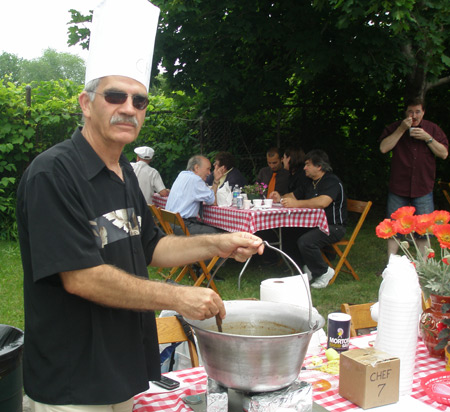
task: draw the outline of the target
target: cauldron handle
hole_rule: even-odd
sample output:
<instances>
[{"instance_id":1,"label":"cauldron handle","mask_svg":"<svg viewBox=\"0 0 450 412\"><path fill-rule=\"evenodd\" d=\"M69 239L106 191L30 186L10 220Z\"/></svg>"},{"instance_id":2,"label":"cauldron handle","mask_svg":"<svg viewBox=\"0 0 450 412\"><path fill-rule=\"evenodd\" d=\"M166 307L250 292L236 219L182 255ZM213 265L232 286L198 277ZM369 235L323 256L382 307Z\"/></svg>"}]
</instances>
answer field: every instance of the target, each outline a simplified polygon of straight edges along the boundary
<instances>
[{"instance_id":1,"label":"cauldron handle","mask_svg":"<svg viewBox=\"0 0 450 412\"><path fill-rule=\"evenodd\" d=\"M313 326L312 321L312 300L310 290L307 286L304 278L303 273L293 259L288 255L280 249L277 248L271 245L266 241L264 241L265 245L269 248L279 252L281 254L290 261L290 262L297 270L301 276L304 285L307 292L309 302L309 314L308 323L311 329L313 330L317 327L318 323L317 320Z\"/></svg>"}]
</instances>

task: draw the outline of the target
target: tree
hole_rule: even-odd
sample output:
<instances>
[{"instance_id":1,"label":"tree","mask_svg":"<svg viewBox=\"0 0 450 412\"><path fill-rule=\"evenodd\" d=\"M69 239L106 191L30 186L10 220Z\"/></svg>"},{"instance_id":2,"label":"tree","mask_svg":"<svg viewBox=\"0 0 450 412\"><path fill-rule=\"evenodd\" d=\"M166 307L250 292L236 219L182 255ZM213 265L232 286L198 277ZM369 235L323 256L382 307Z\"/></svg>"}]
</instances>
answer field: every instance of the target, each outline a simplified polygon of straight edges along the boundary
<instances>
[{"instance_id":1,"label":"tree","mask_svg":"<svg viewBox=\"0 0 450 412\"><path fill-rule=\"evenodd\" d=\"M345 0L316 0L313 4L296 0L280 0L271 2L230 0L194 0L182 2L175 0L153 0L161 9L159 32L156 39L154 65L161 63L167 71L168 84L171 89L194 93L200 90L206 96L213 111L229 113L239 111L242 106L246 112L261 107L280 107L299 85L315 84L329 73L339 73L339 82L336 87L346 93L358 83L357 89L364 87L374 94L400 87L408 95L424 95L431 88L449 81L450 56L448 33L450 26L450 3L446 0L365 1ZM78 12L71 29L72 41L86 41L87 35L86 28L76 29L79 23L90 20L90 16L81 16Z\"/></svg>"},{"instance_id":2,"label":"tree","mask_svg":"<svg viewBox=\"0 0 450 412\"><path fill-rule=\"evenodd\" d=\"M22 68L20 80L25 83L30 83L34 81L47 81L63 79L66 80L71 80L78 84L83 84L85 73L85 67L83 59L69 53L60 53L53 49L49 48L44 51L43 56L32 60L24 60L22 63Z\"/></svg>"},{"instance_id":3,"label":"tree","mask_svg":"<svg viewBox=\"0 0 450 412\"><path fill-rule=\"evenodd\" d=\"M8 75L8 81L14 82L14 83L19 81L21 74L21 68L23 59L20 58L16 55L5 52L0 55L0 78L3 79Z\"/></svg>"},{"instance_id":4,"label":"tree","mask_svg":"<svg viewBox=\"0 0 450 412\"><path fill-rule=\"evenodd\" d=\"M391 74L391 78L397 82L401 82L406 98L420 97L425 98L426 93L433 88L450 82L450 42L448 34L450 27L450 2L443 0L413 0L397 1L377 0L368 2L362 1L356 2L352 0L316 0L316 6L322 9L331 5L339 13L339 17L334 25L335 30L351 32L353 36L348 38L349 43L359 44L371 58L360 61L362 69L368 73L374 74L370 67L371 63L382 57L386 59L383 63L386 72ZM385 36L384 48L389 49L387 54L382 50L373 48L373 39L383 35ZM394 82L389 82L389 87Z\"/></svg>"}]
</instances>

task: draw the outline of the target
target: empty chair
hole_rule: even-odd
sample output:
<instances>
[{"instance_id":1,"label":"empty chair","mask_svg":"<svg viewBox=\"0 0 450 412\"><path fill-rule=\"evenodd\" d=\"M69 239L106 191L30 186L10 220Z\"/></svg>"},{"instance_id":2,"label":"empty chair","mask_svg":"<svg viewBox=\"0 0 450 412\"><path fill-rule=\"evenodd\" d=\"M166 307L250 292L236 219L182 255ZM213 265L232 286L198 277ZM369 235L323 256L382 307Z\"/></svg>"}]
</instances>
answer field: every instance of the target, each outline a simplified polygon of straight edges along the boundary
<instances>
[{"instance_id":1,"label":"empty chair","mask_svg":"<svg viewBox=\"0 0 450 412\"><path fill-rule=\"evenodd\" d=\"M179 282L184 277L186 273L190 273L190 274L194 281L194 286L200 286L205 280L209 283L211 288L217 293L219 293L213 279L211 281L211 270L219 259L219 257L215 256L210 260L208 264L201 260L197 262L192 262L199 266L202 272L198 277L197 275L192 267L191 263L182 268L176 277L175 282ZM167 234L173 234L173 230L174 226L178 226L186 236L190 236L189 230L187 228L184 221L179 213L168 211L164 209L159 209L160 214Z\"/></svg>"},{"instance_id":2,"label":"empty chair","mask_svg":"<svg viewBox=\"0 0 450 412\"><path fill-rule=\"evenodd\" d=\"M350 336L353 337L358 336L358 330L363 329L373 329L377 327L377 322L372 319L371 315L370 308L374 303L369 303L350 305L344 302L341 306L341 312L349 314L351 317L351 321Z\"/></svg>"},{"instance_id":3,"label":"empty chair","mask_svg":"<svg viewBox=\"0 0 450 412\"><path fill-rule=\"evenodd\" d=\"M192 340L189 339L183 327L177 317L173 316L166 317L160 317L156 318L157 329L158 337L158 343L163 344L183 342L187 342L188 344L192 367L196 367L199 366L199 360L197 352L196 347L193 341L193 335L192 331L188 332L192 335Z\"/></svg>"}]
</instances>

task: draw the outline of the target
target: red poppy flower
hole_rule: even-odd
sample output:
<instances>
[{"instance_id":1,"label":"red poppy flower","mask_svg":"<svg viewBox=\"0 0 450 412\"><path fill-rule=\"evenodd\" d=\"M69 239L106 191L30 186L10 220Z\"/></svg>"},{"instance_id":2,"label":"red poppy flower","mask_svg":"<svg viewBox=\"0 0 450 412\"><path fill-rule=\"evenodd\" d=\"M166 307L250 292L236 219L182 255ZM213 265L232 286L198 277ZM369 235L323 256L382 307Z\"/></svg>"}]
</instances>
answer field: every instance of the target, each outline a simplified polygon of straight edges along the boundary
<instances>
[{"instance_id":1,"label":"red poppy flower","mask_svg":"<svg viewBox=\"0 0 450 412\"><path fill-rule=\"evenodd\" d=\"M448 259L447 258L443 258L442 261L444 264L449 265Z\"/></svg>"},{"instance_id":2,"label":"red poppy flower","mask_svg":"<svg viewBox=\"0 0 450 412\"><path fill-rule=\"evenodd\" d=\"M393 237L397 233L394 229L393 226L393 222L389 219L384 219L376 228L376 234L379 238L386 239Z\"/></svg>"},{"instance_id":3,"label":"red poppy flower","mask_svg":"<svg viewBox=\"0 0 450 412\"><path fill-rule=\"evenodd\" d=\"M419 215L415 216L415 231L420 235L425 235L428 231L428 233L432 233L432 230L435 222L434 218L434 214L425 214L423 215Z\"/></svg>"},{"instance_id":4,"label":"red poppy flower","mask_svg":"<svg viewBox=\"0 0 450 412\"><path fill-rule=\"evenodd\" d=\"M405 216L411 216L413 215L415 211L415 207L411 206L407 206L397 209L393 214L392 212L391 218L394 219L399 219Z\"/></svg>"},{"instance_id":5,"label":"red poppy flower","mask_svg":"<svg viewBox=\"0 0 450 412\"><path fill-rule=\"evenodd\" d=\"M450 219L450 212L443 210L437 210L432 213L434 220L435 223L440 225L449 223Z\"/></svg>"},{"instance_id":6,"label":"red poppy flower","mask_svg":"<svg viewBox=\"0 0 450 412\"><path fill-rule=\"evenodd\" d=\"M395 221L394 220L393 226L394 230L395 230L399 233L405 235L410 233L414 231L415 229L415 217L412 215L404 215L399 219Z\"/></svg>"},{"instance_id":7,"label":"red poppy flower","mask_svg":"<svg viewBox=\"0 0 450 412\"><path fill-rule=\"evenodd\" d=\"M430 252L427 257L429 259L430 258L434 258L435 257L435 253L434 252Z\"/></svg>"},{"instance_id":8,"label":"red poppy flower","mask_svg":"<svg viewBox=\"0 0 450 412\"><path fill-rule=\"evenodd\" d=\"M439 242L441 248L450 248L450 224L444 224L440 225L435 225L433 231L437 238Z\"/></svg>"}]
</instances>

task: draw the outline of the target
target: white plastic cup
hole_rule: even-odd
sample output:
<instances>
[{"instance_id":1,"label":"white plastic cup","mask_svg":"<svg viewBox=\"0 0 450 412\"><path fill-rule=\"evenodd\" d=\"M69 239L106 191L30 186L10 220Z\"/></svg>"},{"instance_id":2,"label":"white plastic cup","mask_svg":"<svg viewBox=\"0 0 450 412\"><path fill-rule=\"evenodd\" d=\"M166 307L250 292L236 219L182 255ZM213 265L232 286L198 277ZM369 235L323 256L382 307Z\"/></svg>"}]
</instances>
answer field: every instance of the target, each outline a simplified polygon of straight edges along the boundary
<instances>
[{"instance_id":1,"label":"white plastic cup","mask_svg":"<svg viewBox=\"0 0 450 412\"><path fill-rule=\"evenodd\" d=\"M246 209L250 209L252 203L251 200L245 199L243 201L243 208Z\"/></svg>"},{"instance_id":2,"label":"white plastic cup","mask_svg":"<svg viewBox=\"0 0 450 412\"><path fill-rule=\"evenodd\" d=\"M253 203L255 207L261 207L262 205L262 199L253 199Z\"/></svg>"},{"instance_id":3,"label":"white plastic cup","mask_svg":"<svg viewBox=\"0 0 450 412\"><path fill-rule=\"evenodd\" d=\"M272 208L273 200L274 199L264 199L264 204L265 206L270 208L271 206Z\"/></svg>"}]
</instances>

